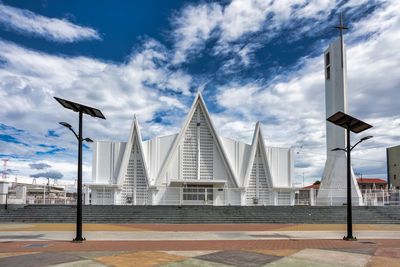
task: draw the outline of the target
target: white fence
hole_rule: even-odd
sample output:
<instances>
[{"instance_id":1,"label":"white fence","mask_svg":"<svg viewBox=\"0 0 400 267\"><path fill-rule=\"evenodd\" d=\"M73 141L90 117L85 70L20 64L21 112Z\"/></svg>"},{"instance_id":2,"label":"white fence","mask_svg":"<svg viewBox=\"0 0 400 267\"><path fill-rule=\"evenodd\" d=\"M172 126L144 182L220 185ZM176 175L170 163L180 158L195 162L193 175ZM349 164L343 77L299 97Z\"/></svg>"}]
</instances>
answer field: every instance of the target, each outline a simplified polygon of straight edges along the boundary
<instances>
[{"instance_id":1,"label":"white fence","mask_svg":"<svg viewBox=\"0 0 400 267\"><path fill-rule=\"evenodd\" d=\"M70 197L58 196L60 195L54 196L45 196L43 197L42 195L38 196L29 196L25 198L18 198L15 194L11 193L7 193L7 203L10 204L46 204L46 205L50 204L59 205L75 205L76 203L76 199ZM0 204L2 204L1 201Z\"/></svg>"},{"instance_id":2,"label":"white fence","mask_svg":"<svg viewBox=\"0 0 400 267\"><path fill-rule=\"evenodd\" d=\"M124 195L119 195L115 187L113 195L115 196L114 200L116 204L129 205L196 205L233 206L256 206L279 205L294 205L294 196L295 190L291 189L277 189L253 188L249 189L235 188L216 188L211 186L195 185L190 185L182 187L168 187L164 186L156 187L133 187L132 192L140 191L145 192L147 197L140 201L134 201L123 199ZM102 189L92 188L90 204L95 205L114 204L109 201L105 201L101 199L101 194L99 194ZM135 193L132 197L135 198Z\"/></svg>"},{"instance_id":3,"label":"white fence","mask_svg":"<svg viewBox=\"0 0 400 267\"><path fill-rule=\"evenodd\" d=\"M163 187L136 187L134 191L143 192L134 196L139 198L135 201L128 201L124 202L118 199L118 189L116 188L94 192L94 190L89 194L90 198L85 204L100 205L111 205L125 203L124 205L196 205L233 206L270 206L283 205L281 206L296 205L341 206L347 204L347 189L335 189L323 191L324 197L318 189L301 189L297 188L273 189L258 189L218 188L198 186L186 187ZM390 190L382 189L369 189L365 190L360 190L361 194L359 198L353 190L352 195L352 205L373 206L377 206L400 205L400 189L394 189ZM28 195L25 200L16 197L16 193L8 192L7 197L8 204L61 204L72 205L76 204L76 195L73 197L67 197L64 193L56 194L47 194L31 196ZM101 199L103 195L106 199ZM5 194L2 198L6 199Z\"/></svg>"},{"instance_id":4,"label":"white fence","mask_svg":"<svg viewBox=\"0 0 400 267\"><path fill-rule=\"evenodd\" d=\"M300 189L296 192L295 197L295 205L309 205L330 206L347 205L347 189L336 189L325 189L323 191L316 189ZM396 205L400 205L400 189L393 189L389 190L385 189L372 189L360 190L360 195L358 196L354 188L352 191L352 205L369 206L379 206Z\"/></svg>"}]
</instances>

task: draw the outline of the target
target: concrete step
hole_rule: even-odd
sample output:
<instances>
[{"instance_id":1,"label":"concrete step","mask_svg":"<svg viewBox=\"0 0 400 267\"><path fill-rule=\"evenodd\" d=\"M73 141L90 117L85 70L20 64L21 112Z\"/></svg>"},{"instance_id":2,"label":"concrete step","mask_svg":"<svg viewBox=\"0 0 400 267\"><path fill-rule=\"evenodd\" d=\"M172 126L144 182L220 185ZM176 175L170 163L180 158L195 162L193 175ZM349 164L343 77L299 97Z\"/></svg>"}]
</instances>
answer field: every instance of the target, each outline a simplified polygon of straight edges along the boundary
<instances>
[{"instance_id":1,"label":"concrete step","mask_svg":"<svg viewBox=\"0 0 400 267\"><path fill-rule=\"evenodd\" d=\"M112 206L93 206L83 206L83 221L87 223L200 223L208 224L215 223L288 223L292 224L307 223L329 224L330 223L346 223L346 206L340 206L319 207L301 206L269 206L251 207L229 206ZM76 218L76 206L54 205L28 205L20 208L5 210L0 210L0 222L47 222L51 223L70 222L75 222ZM353 207L353 223L369 223L378 224L383 223L400 224L400 206L382 206L380 207Z\"/></svg>"}]
</instances>

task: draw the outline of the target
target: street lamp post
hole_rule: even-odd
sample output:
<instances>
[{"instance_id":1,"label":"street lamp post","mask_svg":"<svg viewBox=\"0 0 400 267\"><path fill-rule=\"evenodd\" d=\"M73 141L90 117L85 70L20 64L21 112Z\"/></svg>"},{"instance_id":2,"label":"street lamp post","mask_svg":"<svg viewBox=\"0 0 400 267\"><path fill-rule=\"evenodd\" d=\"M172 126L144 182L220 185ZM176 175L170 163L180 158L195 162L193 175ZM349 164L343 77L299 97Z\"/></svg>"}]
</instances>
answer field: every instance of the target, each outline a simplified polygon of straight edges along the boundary
<instances>
[{"instance_id":1,"label":"street lamp post","mask_svg":"<svg viewBox=\"0 0 400 267\"><path fill-rule=\"evenodd\" d=\"M78 202L77 209L77 235L75 239L72 241L80 242L85 240L86 239L82 237L82 205L80 205L82 202L82 143L83 141L90 142L94 142L89 138L82 139L82 112L79 112L79 134L76 134L71 125L65 122L59 122L62 126L67 127L76 137L78 141L78 182L79 180L77 187L77 204Z\"/></svg>"},{"instance_id":2,"label":"street lamp post","mask_svg":"<svg viewBox=\"0 0 400 267\"><path fill-rule=\"evenodd\" d=\"M82 139L82 121L83 113L96 117L100 118L105 119L104 115L102 114L100 110L90 107L86 106L63 99L54 97L63 107L67 108L79 113L79 129L78 134L73 130L71 125L65 122L60 122L61 125L67 128L72 131L75 136L78 140L78 170L77 199L77 213L76 234L76 238L72 240L75 242L81 242L85 240L82 236L82 141L90 142L94 142L89 138Z\"/></svg>"},{"instance_id":3,"label":"street lamp post","mask_svg":"<svg viewBox=\"0 0 400 267\"><path fill-rule=\"evenodd\" d=\"M339 111L327 119L329 121L333 123L338 126L342 127L346 129L346 134L347 144L346 149L342 148L335 148L331 151L337 151L341 150L347 152L347 235L342 239L347 240L356 240L352 233L352 207L351 184L351 159L350 152L360 143L373 137L371 136L367 136L360 139L355 145L351 146L350 143L350 131L355 133L359 133L363 131L372 127L372 126L366 123Z\"/></svg>"}]
</instances>

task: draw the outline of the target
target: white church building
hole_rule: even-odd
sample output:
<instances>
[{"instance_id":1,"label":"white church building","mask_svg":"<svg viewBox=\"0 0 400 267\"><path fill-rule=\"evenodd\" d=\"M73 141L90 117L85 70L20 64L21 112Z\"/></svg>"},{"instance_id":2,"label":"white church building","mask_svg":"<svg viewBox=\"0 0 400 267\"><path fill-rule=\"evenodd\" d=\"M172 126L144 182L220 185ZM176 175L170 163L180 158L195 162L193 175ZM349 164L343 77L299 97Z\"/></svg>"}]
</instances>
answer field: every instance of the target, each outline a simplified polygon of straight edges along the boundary
<instances>
[{"instance_id":1,"label":"white church building","mask_svg":"<svg viewBox=\"0 0 400 267\"><path fill-rule=\"evenodd\" d=\"M86 184L86 194L90 195L90 204L143 205L238 205L242 206L263 205L294 205L294 157L292 148L284 148L266 147L259 122L256 122L252 143L248 144L218 135L204 101L201 93L197 93L189 113L179 133L143 141L141 137L138 120L134 117L127 142L95 141L93 146L92 169L92 182Z\"/></svg>"}]
</instances>

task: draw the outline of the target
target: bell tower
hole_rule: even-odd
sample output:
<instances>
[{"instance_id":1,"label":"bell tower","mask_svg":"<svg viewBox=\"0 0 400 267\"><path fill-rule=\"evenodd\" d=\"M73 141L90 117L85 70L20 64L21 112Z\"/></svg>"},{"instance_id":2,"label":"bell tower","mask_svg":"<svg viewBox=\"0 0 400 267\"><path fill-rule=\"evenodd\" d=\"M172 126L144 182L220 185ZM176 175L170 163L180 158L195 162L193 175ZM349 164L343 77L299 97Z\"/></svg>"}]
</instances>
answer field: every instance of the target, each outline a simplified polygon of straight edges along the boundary
<instances>
[{"instance_id":1,"label":"bell tower","mask_svg":"<svg viewBox=\"0 0 400 267\"><path fill-rule=\"evenodd\" d=\"M335 148L346 148L346 138L345 129L326 121L326 136L327 158L320 187L317 198L317 205L341 205L347 202L346 190L347 188L346 155L344 151L331 151ZM334 27L340 30L340 37L330 44L324 54L325 84L325 91L326 119L339 111L348 113L347 94L347 71L346 48L343 41L343 31L349 28L342 26L342 17L340 14L340 25ZM353 170L351 170L352 176L352 201L354 205L362 205L362 197L354 175Z\"/></svg>"}]
</instances>

